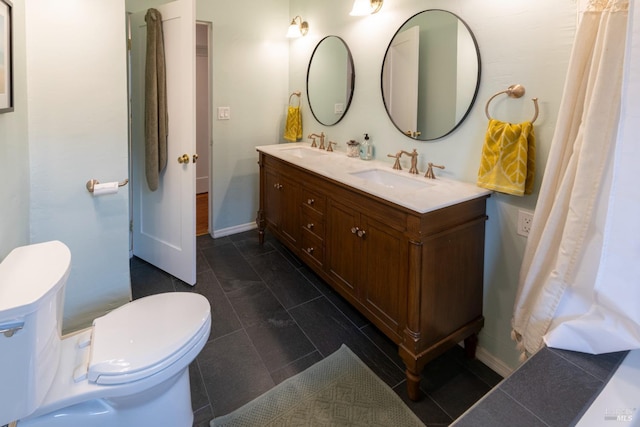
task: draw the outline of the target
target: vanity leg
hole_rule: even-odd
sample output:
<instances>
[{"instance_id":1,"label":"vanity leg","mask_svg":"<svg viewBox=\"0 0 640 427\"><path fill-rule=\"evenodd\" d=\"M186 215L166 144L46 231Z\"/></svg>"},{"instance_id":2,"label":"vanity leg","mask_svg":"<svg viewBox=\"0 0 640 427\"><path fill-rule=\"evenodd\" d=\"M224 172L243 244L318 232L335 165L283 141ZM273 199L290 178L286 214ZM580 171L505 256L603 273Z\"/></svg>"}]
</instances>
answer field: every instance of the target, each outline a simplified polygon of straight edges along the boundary
<instances>
[{"instance_id":1,"label":"vanity leg","mask_svg":"<svg viewBox=\"0 0 640 427\"><path fill-rule=\"evenodd\" d=\"M420 375L415 374L408 369L404 372L406 373L407 387L408 396L410 400L415 401L419 401L421 398L421 393L419 388L420 382Z\"/></svg>"},{"instance_id":2,"label":"vanity leg","mask_svg":"<svg viewBox=\"0 0 640 427\"><path fill-rule=\"evenodd\" d=\"M256 224L258 229L258 232L259 244L262 245L264 244L266 222L264 218L264 214L262 210L259 210L257 214L256 220Z\"/></svg>"},{"instance_id":3,"label":"vanity leg","mask_svg":"<svg viewBox=\"0 0 640 427\"><path fill-rule=\"evenodd\" d=\"M476 351L478 342L478 337L477 333L475 333L464 339L464 344L466 356L469 359L475 359L476 355Z\"/></svg>"}]
</instances>

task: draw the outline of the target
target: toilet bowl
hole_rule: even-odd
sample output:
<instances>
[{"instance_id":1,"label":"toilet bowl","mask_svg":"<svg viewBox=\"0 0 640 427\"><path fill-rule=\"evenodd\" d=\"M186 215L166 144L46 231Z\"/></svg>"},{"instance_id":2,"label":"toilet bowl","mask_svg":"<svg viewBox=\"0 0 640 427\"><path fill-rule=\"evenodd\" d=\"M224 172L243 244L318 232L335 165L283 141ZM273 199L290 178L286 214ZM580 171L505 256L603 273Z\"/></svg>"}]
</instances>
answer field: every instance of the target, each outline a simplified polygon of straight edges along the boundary
<instances>
[{"instance_id":1,"label":"toilet bowl","mask_svg":"<svg viewBox=\"0 0 640 427\"><path fill-rule=\"evenodd\" d=\"M211 320L209 303L202 295L186 292L165 293L138 299L94 320L92 327L61 337L61 323L64 287L69 273L71 259L69 250L63 243L55 241L15 248L0 265L0 426L15 420L19 427L54 426L74 427L149 426L191 426L193 421L188 367L206 343L210 330Z\"/></svg>"}]
</instances>

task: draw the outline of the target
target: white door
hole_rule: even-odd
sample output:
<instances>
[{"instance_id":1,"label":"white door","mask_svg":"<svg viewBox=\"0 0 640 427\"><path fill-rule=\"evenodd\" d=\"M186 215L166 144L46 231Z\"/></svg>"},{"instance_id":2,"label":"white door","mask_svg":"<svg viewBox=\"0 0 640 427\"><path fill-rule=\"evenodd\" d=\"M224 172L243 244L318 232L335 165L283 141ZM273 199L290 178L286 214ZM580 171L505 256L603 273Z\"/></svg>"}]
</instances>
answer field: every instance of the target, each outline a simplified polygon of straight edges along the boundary
<instances>
[{"instance_id":1,"label":"white door","mask_svg":"<svg viewBox=\"0 0 640 427\"><path fill-rule=\"evenodd\" d=\"M195 150L195 0L178 0L157 7L162 16L165 48L168 112L168 161L165 170L161 173L159 187L154 193L149 190L146 180L144 162L144 87L146 35L145 11L131 15L131 28L132 44L131 48L132 180L133 227L133 254L191 285L196 283L195 183L196 167L194 158ZM189 160L184 164L177 161L186 154Z\"/></svg>"},{"instance_id":2,"label":"white door","mask_svg":"<svg viewBox=\"0 0 640 427\"><path fill-rule=\"evenodd\" d=\"M383 71L383 87L386 105L395 125L410 136L416 137L417 127L418 101L419 50L419 26L414 26L398 34L394 38L387 57Z\"/></svg>"}]
</instances>

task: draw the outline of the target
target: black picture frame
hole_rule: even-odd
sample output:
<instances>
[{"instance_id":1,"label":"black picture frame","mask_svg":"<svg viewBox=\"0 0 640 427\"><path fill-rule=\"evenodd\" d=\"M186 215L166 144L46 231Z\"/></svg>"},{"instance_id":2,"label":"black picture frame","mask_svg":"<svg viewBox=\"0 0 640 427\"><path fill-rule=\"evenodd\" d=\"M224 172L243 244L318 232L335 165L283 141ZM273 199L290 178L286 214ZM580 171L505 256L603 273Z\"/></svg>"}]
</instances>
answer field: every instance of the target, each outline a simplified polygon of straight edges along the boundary
<instances>
[{"instance_id":1,"label":"black picture frame","mask_svg":"<svg viewBox=\"0 0 640 427\"><path fill-rule=\"evenodd\" d=\"M13 40L12 35L13 31L12 14L12 3L8 0L0 0L0 113L6 113L14 110L13 77Z\"/></svg>"}]
</instances>

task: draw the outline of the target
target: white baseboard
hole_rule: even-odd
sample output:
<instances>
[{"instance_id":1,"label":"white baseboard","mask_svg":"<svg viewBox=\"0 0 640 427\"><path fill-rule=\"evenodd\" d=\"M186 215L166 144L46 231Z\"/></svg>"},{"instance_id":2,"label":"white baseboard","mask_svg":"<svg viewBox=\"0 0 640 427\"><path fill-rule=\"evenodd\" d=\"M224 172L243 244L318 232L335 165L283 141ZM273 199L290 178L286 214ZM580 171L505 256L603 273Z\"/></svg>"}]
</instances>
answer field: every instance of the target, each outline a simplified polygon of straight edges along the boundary
<instances>
[{"instance_id":1,"label":"white baseboard","mask_svg":"<svg viewBox=\"0 0 640 427\"><path fill-rule=\"evenodd\" d=\"M196 177L196 194L205 193L209 192L209 176L206 176L202 177Z\"/></svg>"},{"instance_id":2,"label":"white baseboard","mask_svg":"<svg viewBox=\"0 0 640 427\"><path fill-rule=\"evenodd\" d=\"M508 366L502 361L498 359L486 350L479 345L476 350L476 358L488 367L500 375L504 378L508 377L514 370Z\"/></svg>"},{"instance_id":3,"label":"white baseboard","mask_svg":"<svg viewBox=\"0 0 640 427\"><path fill-rule=\"evenodd\" d=\"M239 225L218 230L214 230L212 237L217 238L223 237L243 232L252 230L258 228L255 222L250 223L244 224Z\"/></svg>"}]
</instances>

